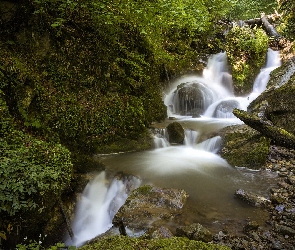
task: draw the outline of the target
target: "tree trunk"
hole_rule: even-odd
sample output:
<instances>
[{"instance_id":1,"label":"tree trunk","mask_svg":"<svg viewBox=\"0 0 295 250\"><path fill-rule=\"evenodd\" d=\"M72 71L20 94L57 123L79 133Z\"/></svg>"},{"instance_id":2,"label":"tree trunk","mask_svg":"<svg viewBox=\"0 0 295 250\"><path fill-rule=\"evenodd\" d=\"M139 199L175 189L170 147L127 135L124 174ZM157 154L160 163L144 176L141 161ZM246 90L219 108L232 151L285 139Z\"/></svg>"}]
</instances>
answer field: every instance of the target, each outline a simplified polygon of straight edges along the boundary
<instances>
[{"instance_id":1,"label":"tree trunk","mask_svg":"<svg viewBox=\"0 0 295 250\"><path fill-rule=\"evenodd\" d=\"M265 15L262 15L261 18L262 23L264 28L269 35L273 37L277 40L280 40L282 38L280 34L277 32L273 25L270 24L267 19Z\"/></svg>"},{"instance_id":2,"label":"tree trunk","mask_svg":"<svg viewBox=\"0 0 295 250\"><path fill-rule=\"evenodd\" d=\"M234 109L233 114L247 125L261 133L263 135L273 140L273 143L279 146L282 146L288 148L295 149L295 136L287 131L283 129L273 125L269 120L263 120L261 119L257 116L249 114L248 112L237 109Z\"/></svg>"}]
</instances>

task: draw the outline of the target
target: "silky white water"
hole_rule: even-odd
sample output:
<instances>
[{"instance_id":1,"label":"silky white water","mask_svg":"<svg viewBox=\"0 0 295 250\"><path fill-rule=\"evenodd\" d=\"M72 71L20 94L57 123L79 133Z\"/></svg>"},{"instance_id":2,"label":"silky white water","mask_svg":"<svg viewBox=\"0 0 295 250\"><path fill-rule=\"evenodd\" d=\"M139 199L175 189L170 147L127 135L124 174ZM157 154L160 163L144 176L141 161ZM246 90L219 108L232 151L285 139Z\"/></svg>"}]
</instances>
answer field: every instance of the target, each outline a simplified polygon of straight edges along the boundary
<instances>
[{"instance_id":1,"label":"silky white water","mask_svg":"<svg viewBox=\"0 0 295 250\"><path fill-rule=\"evenodd\" d=\"M240 188L265 194L271 185L273 175L268 172L234 168L217 154L222 139L218 136L205 140L206 135L211 134L226 126L243 123L232 115L232 109L236 107L245 110L251 101L264 91L271 71L280 65L279 52L268 50L266 67L262 69L253 86L253 92L247 96L237 97L233 96L233 88L230 75L227 69L225 52L213 56L209 59L207 68L203 71L203 76L193 76L183 77L172 83L171 88L167 93L164 101L167 107L167 113L169 117L175 117L180 124L185 128L185 140L183 146L170 145L166 127L170 120L158 125L154 137L154 143L155 149L142 152L122 154L102 157L102 161L106 166L106 171L112 173L120 172L139 177L124 177L120 179L115 178L108 183L108 179L105 172L101 173L87 185L78 203L73 223L74 239L67 239L67 245L80 245L84 242L108 230L112 225L111 221L115 213L124 202L131 189L139 186L139 178L142 184L151 184L163 187L180 188L186 190L189 195L187 212L190 223L197 222L201 223L214 231L214 227L222 226L228 220L234 221L245 220L249 217L258 220L262 212L249 207L234 199L233 195L236 189ZM178 97L180 84L195 88L199 99L192 100L187 96ZM197 117L182 114L190 113L193 110L204 111Z\"/></svg>"}]
</instances>

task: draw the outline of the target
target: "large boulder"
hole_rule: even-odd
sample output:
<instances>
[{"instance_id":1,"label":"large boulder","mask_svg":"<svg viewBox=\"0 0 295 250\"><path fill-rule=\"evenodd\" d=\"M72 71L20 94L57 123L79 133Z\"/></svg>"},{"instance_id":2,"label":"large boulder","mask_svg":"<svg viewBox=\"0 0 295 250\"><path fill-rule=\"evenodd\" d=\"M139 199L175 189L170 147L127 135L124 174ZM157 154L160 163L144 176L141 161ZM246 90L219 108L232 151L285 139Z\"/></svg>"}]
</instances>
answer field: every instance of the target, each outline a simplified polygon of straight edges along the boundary
<instances>
[{"instance_id":1,"label":"large boulder","mask_svg":"<svg viewBox=\"0 0 295 250\"><path fill-rule=\"evenodd\" d=\"M143 233L152 227L168 226L169 222L173 221L174 217L182 213L182 209L187 199L188 195L184 190L175 189L161 188L146 185L132 191L125 203L119 210L114 217L113 222L114 226L119 228L121 232L134 232Z\"/></svg>"},{"instance_id":2,"label":"large boulder","mask_svg":"<svg viewBox=\"0 0 295 250\"><path fill-rule=\"evenodd\" d=\"M183 144L185 137L184 129L183 128L180 123L176 122L172 122L174 123L170 123L167 127L167 131L169 136L169 141L170 143Z\"/></svg>"},{"instance_id":3,"label":"large boulder","mask_svg":"<svg viewBox=\"0 0 295 250\"><path fill-rule=\"evenodd\" d=\"M269 152L270 140L261 135L260 133L251 128L246 125L236 125L227 127L221 130L219 134L223 137L223 144L220 153L223 158L227 160L230 165L235 166L242 167L246 167L252 169L259 169L266 163Z\"/></svg>"}]
</instances>

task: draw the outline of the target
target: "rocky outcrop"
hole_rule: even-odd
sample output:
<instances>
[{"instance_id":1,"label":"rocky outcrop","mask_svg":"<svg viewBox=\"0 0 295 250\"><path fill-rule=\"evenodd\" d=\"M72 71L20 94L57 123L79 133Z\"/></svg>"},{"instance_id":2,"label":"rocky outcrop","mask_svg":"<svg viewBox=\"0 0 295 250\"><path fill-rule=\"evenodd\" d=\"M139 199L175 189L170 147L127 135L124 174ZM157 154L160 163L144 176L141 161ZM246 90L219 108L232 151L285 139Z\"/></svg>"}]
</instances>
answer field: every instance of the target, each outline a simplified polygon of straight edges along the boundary
<instances>
[{"instance_id":1,"label":"rocky outcrop","mask_svg":"<svg viewBox=\"0 0 295 250\"><path fill-rule=\"evenodd\" d=\"M169 141L170 143L183 144L185 136L184 130L180 123L176 122L172 122L174 123L170 123L167 127L167 131L169 136Z\"/></svg>"},{"instance_id":2,"label":"rocky outcrop","mask_svg":"<svg viewBox=\"0 0 295 250\"><path fill-rule=\"evenodd\" d=\"M119 210L113 220L114 227L125 228L122 230L126 230L127 234L130 230L134 232L139 232L143 233L150 228L155 226L159 227L167 225L178 215L182 213L182 209L186 201L188 194L184 190L161 188L151 186L147 185L134 190L129 196L123 206Z\"/></svg>"}]
</instances>

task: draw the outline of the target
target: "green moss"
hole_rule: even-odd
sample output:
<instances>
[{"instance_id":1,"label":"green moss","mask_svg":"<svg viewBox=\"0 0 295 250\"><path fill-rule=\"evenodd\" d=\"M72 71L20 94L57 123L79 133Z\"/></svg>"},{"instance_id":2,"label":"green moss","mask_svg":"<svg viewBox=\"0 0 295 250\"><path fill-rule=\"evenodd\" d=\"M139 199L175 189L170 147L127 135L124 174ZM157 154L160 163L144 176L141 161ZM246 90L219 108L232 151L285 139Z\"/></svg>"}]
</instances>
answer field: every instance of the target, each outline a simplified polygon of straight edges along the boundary
<instances>
[{"instance_id":1,"label":"green moss","mask_svg":"<svg viewBox=\"0 0 295 250\"><path fill-rule=\"evenodd\" d=\"M270 139L264 137L254 130L245 125L241 126L236 126L224 129L229 132L225 133L223 145L221 152L221 156L228 161L231 166L245 167L252 169L258 169L262 167L266 161L268 156L270 143Z\"/></svg>"},{"instance_id":2,"label":"green moss","mask_svg":"<svg viewBox=\"0 0 295 250\"><path fill-rule=\"evenodd\" d=\"M231 68L235 91L238 94L247 94L251 92L254 80L261 68L265 62L268 45L268 37L262 29L251 29L248 27L239 28L241 27L236 26L228 33L226 37L227 41L225 46L227 54Z\"/></svg>"},{"instance_id":3,"label":"green moss","mask_svg":"<svg viewBox=\"0 0 295 250\"><path fill-rule=\"evenodd\" d=\"M197 250L195 249L202 250L217 250L215 249L224 250L228 250L231 249L225 246L221 246L214 244L210 244L198 241L190 240L186 238L179 237L175 237L168 239L156 239L148 240L144 239L132 238L121 236L116 236L114 237L106 238L92 244L86 245L80 248L81 250L102 249L108 250L119 249L125 250L142 249L140 250L147 249L156 249L171 250L188 249Z\"/></svg>"}]
</instances>

